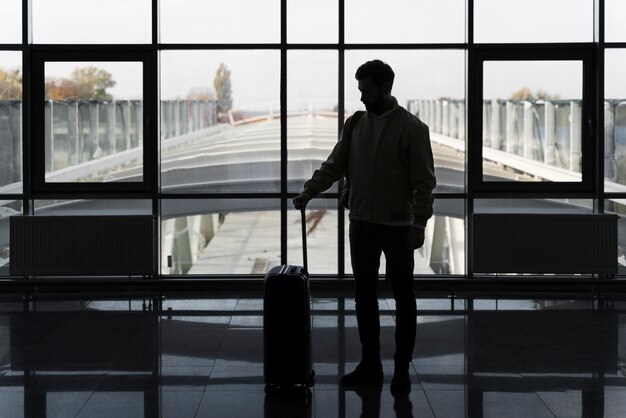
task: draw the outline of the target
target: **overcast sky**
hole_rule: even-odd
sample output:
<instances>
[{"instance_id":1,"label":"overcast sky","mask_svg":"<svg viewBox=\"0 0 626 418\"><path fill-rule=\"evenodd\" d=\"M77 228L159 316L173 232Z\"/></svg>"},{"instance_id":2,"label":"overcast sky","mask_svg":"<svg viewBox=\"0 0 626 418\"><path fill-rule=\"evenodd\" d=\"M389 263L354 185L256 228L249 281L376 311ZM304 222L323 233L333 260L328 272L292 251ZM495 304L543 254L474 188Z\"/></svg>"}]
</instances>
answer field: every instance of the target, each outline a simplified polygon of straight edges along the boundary
<instances>
[{"instance_id":1,"label":"overcast sky","mask_svg":"<svg viewBox=\"0 0 626 418\"><path fill-rule=\"evenodd\" d=\"M181 42L265 42L280 42L280 0L161 0L160 37L162 43ZM150 0L33 0L33 38L35 43L150 43ZM465 0L386 0L382 8L380 0L346 0L346 42L359 43L396 42L465 42ZM280 55L278 51L164 51L161 55L161 98L168 99L186 96L190 89L200 87L211 88L216 68L222 61L230 68L235 107L249 107L279 100ZM475 0L475 41L483 42L593 42L593 0ZM359 102L353 72L364 61L378 57L389 63L397 73L394 92L401 104L412 98L464 97L465 51L425 51L347 51L345 69L346 101ZM580 97L581 71L578 62L537 64L490 63L485 69L485 98L508 98L513 91L525 86L534 91L541 89L564 98ZM289 99L308 99L334 102L337 96L337 51L289 51L287 72ZM337 41L337 0L288 0L288 42L332 43ZM607 98L626 98L626 51L606 51L606 76ZM136 68L102 63L97 65L112 73L118 85L111 91L117 98L138 98L142 94ZM0 26L0 42L19 43L21 34L21 0L1 0L3 5L3 22ZM626 0L606 0L607 41L626 41ZM0 67L19 67L21 59L19 52L0 52ZM55 77L69 76L75 65L47 67L47 75Z\"/></svg>"}]
</instances>

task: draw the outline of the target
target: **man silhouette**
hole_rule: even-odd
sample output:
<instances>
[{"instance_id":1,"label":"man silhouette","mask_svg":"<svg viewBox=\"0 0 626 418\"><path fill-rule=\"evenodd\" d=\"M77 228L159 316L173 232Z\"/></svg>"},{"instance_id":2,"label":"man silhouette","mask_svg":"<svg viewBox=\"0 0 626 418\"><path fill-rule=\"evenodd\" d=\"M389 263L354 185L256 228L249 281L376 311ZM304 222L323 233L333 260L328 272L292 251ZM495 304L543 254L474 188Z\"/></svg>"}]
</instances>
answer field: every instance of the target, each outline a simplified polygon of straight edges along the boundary
<instances>
[{"instance_id":1,"label":"man silhouette","mask_svg":"<svg viewBox=\"0 0 626 418\"><path fill-rule=\"evenodd\" d=\"M387 277L392 287L397 310L396 321L394 367L391 389L393 393L410 393L411 383L409 369L415 342L416 324L416 304L413 288L414 250L423 245L425 225L432 214L433 197L432 192L436 184L428 126L399 105L391 93L395 74L390 66L378 59L360 65L355 75L366 112L359 112L347 119L339 141L328 158L305 184L303 192L293 200L294 207L303 209L309 201L345 175L349 187L345 190L350 221L349 232L352 264L355 281L355 298L358 328L362 351L362 359L354 371L342 377L340 383L345 387L381 383L383 378L379 339L380 329L377 288L381 252L384 252L387 262Z\"/></svg>"}]
</instances>

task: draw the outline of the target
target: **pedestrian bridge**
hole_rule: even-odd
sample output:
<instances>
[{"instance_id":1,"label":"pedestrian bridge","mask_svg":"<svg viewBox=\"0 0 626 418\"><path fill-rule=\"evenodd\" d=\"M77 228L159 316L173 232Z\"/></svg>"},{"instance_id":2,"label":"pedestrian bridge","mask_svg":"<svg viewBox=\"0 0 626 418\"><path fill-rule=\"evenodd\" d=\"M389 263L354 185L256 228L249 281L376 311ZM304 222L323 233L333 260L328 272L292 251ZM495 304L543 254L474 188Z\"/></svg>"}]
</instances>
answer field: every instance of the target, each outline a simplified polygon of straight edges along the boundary
<instances>
[{"instance_id":1,"label":"pedestrian bridge","mask_svg":"<svg viewBox=\"0 0 626 418\"><path fill-rule=\"evenodd\" d=\"M236 119L231 112L228 123L217 123L217 117L203 117L202 112L211 110L209 105L180 117L181 104L171 103L162 106L161 187L163 193L280 192L280 114L270 111ZM491 101L485 103L484 138L484 173L487 178L521 181L580 181L580 143L575 130L569 129L569 136L563 137L563 126L550 126L549 112L568 111L570 123L579 121L579 104L574 101L534 104ZM430 126L439 192L463 192L465 179L465 139L464 102L449 100L417 100L408 102L408 109L419 116ZM288 113L288 191L299 192L303 183L326 158L337 140L337 113L309 104L306 108ZM142 181L141 141L129 141L124 149L92 156L87 160L47 172L47 180L55 182L112 181ZM181 234L190 234L193 218L228 213L275 212L280 209L280 199L255 199L217 200L207 204L207 200L169 199L162 206L163 232L170 235L168 247L175 246ZM435 220L429 223L428 241L424 251L425 266L439 265L442 251L447 254L447 272L464 273L464 205L456 199L438 199L435 206ZM138 200L118 202L89 200L77 200L68 202L47 202L35 210L40 214L69 213L116 213L150 212L150 205ZM538 199L524 202L524 211L589 212L588 208L572 202ZM203 259L202 249L188 249L181 253L188 265L179 272L193 272L193 266ZM320 211L337 211L336 201L316 199L310 208ZM198 241L215 243L219 219L211 219L211 234ZM626 192L626 186L615 181L606 181L606 192ZM607 178L618 180L619 167L607 163ZM20 185L10 184L1 188L1 193L18 193ZM0 229L8 228L8 216L0 218ZM164 248L164 258L180 251ZM615 145L606 160L615 161ZM327 254L332 259L336 258L336 249ZM10 236L0 231L0 241ZM280 242L279 235L267 238ZM194 122L193 117L201 118L202 123ZM515 210L516 201L507 210ZM203 229L200 221L195 229ZM483 210L498 210L487 206ZM12 211L4 207L7 216ZM188 218L184 225L179 221ZM0 247L9 245L2 241ZM482 210L477 202L476 210Z\"/></svg>"}]
</instances>

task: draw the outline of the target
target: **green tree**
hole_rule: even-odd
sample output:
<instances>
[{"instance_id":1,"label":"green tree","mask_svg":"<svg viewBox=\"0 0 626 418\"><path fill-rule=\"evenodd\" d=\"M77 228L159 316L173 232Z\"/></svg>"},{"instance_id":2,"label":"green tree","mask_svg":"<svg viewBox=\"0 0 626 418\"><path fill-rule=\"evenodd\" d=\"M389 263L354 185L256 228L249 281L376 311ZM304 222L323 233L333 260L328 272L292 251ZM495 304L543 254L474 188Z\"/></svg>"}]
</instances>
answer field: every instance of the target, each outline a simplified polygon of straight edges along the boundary
<instances>
[{"instance_id":1,"label":"green tree","mask_svg":"<svg viewBox=\"0 0 626 418\"><path fill-rule=\"evenodd\" d=\"M0 68L0 100L22 100L22 75L20 70L16 69L8 70Z\"/></svg>"},{"instance_id":2,"label":"green tree","mask_svg":"<svg viewBox=\"0 0 626 418\"><path fill-rule=\"evenodd\" d=\"M231 72L224 63L220 63L216 72L213 84L217 99L217 109L218 113L222 113L227 112L232 109L232 103L233 105L231 82L230 76Z\"/></svg>"}]
</instances>

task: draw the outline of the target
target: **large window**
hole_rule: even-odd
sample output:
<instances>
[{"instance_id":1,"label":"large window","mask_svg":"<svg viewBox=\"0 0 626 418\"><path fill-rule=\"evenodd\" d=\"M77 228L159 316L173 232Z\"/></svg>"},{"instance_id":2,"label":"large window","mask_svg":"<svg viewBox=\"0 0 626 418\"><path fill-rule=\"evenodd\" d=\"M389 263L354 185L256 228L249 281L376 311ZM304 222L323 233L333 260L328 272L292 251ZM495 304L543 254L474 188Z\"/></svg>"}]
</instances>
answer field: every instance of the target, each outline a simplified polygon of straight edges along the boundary
<instances>
[{"instance_id":1,"label":"large window","mask_svg":"<svg viewBox=\"0 0 626 418\"><path fill-rule=\"evenodd\" d=\"M416 275L466 277L473 274L466 255L471 253L471 214L482 211L612 212L624 215L626 192L626 52L626 33L620 19L625 9L620 0L531 0L519 2L492 0L388 1L383 8L377 0L268 1L114 0L105 3L94 0L4 0L0 42L0 242L0 274L8 273L8 218L14 214L75 213L152 213L159 224L154 251L158 276L261 277L274 265L303 263L299 214L290 203L335 145L346 119L362 107L354 73L363 62L377 58L389 63L396 75L392 92L398 103L429 126L437 179L435 210L426 230L426 245L416 253ZM349 213L339 206L339 185L335 185L311 203L307 217L310 273L322 277L350 277ZM623 263L623 232L617 258Z\"/></svg>"}]
</instances>

